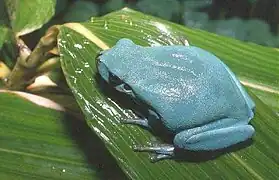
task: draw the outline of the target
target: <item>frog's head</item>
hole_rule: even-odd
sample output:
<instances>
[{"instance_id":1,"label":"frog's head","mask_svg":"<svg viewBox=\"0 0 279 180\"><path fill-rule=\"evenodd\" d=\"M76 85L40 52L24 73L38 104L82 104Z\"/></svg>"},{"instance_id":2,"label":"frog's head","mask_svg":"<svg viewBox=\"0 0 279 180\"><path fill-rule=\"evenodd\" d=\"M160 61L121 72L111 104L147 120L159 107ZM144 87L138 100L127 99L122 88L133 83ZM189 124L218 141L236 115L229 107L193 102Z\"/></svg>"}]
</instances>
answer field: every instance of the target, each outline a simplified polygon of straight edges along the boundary
<instances>
[{"instance_id":1,"label":"frog's head","mask_svg":"<svg viewBox=\"0 0 279 180\"><path fill-rule=\"evenodd\" d=\"M96 65L98 72L104 80L118 91L129 95L133 97L135 97L131 87L126 83L124 82L124 78L127 73L127 69L130 67L125 66L125 62L121 61L121 60L125 59L125 55L128 51L129 53L129 48L135 45L131 40L127 39L120 39L115 46L110 49L102 51L96 56Z\"/></svg>"}]
</instances>

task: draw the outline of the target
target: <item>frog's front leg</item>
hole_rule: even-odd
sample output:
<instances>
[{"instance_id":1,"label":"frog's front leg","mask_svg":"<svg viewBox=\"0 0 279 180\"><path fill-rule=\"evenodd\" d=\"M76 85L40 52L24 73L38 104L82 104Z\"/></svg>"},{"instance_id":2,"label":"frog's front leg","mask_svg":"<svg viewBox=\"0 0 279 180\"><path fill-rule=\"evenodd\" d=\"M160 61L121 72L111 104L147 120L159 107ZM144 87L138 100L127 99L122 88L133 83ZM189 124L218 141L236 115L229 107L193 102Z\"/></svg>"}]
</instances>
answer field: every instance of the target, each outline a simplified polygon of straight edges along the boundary
<instances>
[{"instance_id":1,"label":"frog's front leg","mask_svg":"<svg viewBox=\"0 0 279 180\"><path fill-rule=\"evenodd\" d=\"M137 145L133 146L133 150L135 151L146 152L151 152L156 153L151 157L151 161L154 162L164 159L168 159L173 157L174 155L174 146L169 144L159 144L155 143L157 144L153 144L150 146L145 146ZM160 120L160 116L154 111L149 109L148 111L148 115L149 114L147 118L140 118L126 119L122 119L121 122L125 124L133 124L142 126L150 130L152 129L150 125L149 124L150 121L156 121Z\"/></svg>"},{"instance_id":2,"label":"frog's front leg","mask_svg":"<svg viewBox=\"0 0 279 180\"><path fill-rule=\"evenodd\" d=\"M121 119L121 123L126 124L133 124L138 125L151 130L152 129L149 123L151 121L156 121L160 119L159 115L154 111L152 110L148 110L148 114L149 114L147 118L144 118L143 115L142 115L138 112L135 113L138 114L143 118L139 118L125 119Z\"/></svg>"},{"instance_id":3,"label":"frog's front leg","mask_svg":"<svg viewBox=\"0 0 279 180\"><path fill-rule=\"evenodd\" d=\"M150 125L149 124L147 119L145 118L135 118L131 119L123 119L119 120L122 122L120 123L127 124L134 124L145 127L146 128L151 129Z\"/></svg>"},{"instance_id":4,"label":"frog's front leg","mask_svg":"<svg viewBox=\"0 0 279 180\"><path fill-rule=\"evenodd\" d=\"M225 148L230 146L244 141L252 137L254 133L254 128L250 125L242 123L240 122L246 122L248 121L226 118L204 126L191 129L182 131L176 135L173 142L175 146L181 148L193 151L199 151L203 150L207 151L220 149ZM236 124L230 124L234 122L235 120Z\"/></svg>"}]
</instances>

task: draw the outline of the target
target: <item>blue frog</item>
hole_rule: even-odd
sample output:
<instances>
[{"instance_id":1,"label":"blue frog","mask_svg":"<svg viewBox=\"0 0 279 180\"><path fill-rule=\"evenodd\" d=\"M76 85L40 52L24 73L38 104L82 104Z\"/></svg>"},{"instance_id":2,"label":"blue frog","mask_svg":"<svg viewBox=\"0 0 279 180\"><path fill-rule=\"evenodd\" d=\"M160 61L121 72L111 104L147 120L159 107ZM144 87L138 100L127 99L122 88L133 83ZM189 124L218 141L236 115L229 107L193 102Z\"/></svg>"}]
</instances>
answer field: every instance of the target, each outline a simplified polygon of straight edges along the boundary
<instances>
[{"instance_id":1,"label":"blue frog","mask_svg":"<svg viewBox=\"0 0 279 180\"><path fill-rule=\"evenodd\" d=\"M247 123L255 116L253 112L255 105L232 71L218 58L209 52L194 46L186 46L180 45L149 47L145 47L137 45L128 39L120 39L115 46L110 49L101 52L97 58L97 68L99 73L103 79L117 90L128 95L137 102L147 105L148 109L148 116L145 118L129 119L125 119L124 122L133 124L137 124L149 128L157 128L150 126L150 121L161 121L164 127L175 135L171 145L156 145L148 147L137 146L134 150L141 151L149 151L157 154L155 160L173 157L175 148L180 148L192 151L210 151L225 148L251 138L255 131L253 127Z\"/></svg>"}]
</instances>

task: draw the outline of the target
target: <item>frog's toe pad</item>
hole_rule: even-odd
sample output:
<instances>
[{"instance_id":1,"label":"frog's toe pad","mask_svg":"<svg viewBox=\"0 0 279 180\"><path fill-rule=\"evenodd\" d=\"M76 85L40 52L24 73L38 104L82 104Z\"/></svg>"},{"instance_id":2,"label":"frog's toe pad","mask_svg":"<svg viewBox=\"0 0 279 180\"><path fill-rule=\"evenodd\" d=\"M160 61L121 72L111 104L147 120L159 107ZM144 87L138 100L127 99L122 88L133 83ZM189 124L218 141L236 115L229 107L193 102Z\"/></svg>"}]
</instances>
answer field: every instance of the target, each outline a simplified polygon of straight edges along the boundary
<instances>
[{"instance_id":1,"label":"frog's toe pad","mask_svg":"<svg viewBox=\"0 0 279 180\"><path fill-rule=\"evenodd\" d=\"M153 163L160 161L160 160L169 159L173 158L173 155L163 154L155 154L151 156L150 161Z\"/></svg>"},{"instance_id":2,"label":"frog's toe pad","mask_svg":"<svg viewBox=\"0 0 279 180\"><path fill-rule=\"evenodd\" d=\"M132 148L134 151L139 152L144 151L144 147L139 145L133 145Z\"/></svg>"}]
</instances>

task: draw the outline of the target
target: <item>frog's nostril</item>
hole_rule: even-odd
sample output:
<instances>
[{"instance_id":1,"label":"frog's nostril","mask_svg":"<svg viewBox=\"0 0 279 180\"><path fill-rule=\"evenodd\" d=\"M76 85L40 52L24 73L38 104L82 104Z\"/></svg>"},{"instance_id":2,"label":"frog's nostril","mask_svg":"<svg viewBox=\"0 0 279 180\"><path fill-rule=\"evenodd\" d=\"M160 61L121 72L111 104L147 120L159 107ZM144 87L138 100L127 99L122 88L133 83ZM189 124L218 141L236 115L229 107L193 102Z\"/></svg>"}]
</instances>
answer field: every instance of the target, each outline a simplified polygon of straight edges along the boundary
<instances>
[{"instance_id":1,"label":"frog's nostril","mask_svg":"<svg viewBox=\"0 0 279 180\"><path fill-rule=\"evenodd\" d=\"M125 83L123 86L123 89L126 91L132 91L132 89L129 85Z\"/></svg>"}]
</instances>

